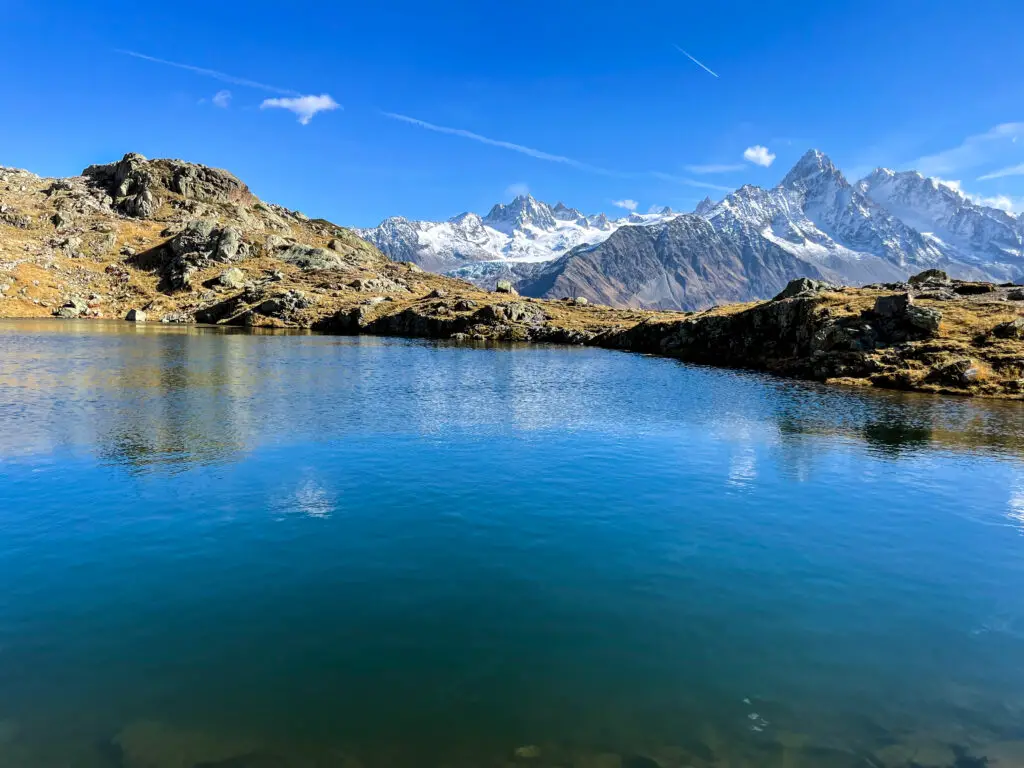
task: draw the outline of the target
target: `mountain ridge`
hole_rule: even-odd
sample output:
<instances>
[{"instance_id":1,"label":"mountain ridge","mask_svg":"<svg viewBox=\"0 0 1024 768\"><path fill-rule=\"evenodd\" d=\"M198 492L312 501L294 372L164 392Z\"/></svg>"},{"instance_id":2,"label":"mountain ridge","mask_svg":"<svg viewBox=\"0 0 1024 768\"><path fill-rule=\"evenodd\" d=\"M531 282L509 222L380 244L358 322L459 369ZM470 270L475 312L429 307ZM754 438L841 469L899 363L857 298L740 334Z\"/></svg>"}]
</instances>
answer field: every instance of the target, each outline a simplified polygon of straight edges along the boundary
<instances>
[{"instance_id":1,"label":"mountain ridge","mask_svg":"<svg viewBox=\"0 0 1024 768\"><path fill-rule=\"evenodd\" d=\"M556 297L560 291L619 306L696 310L725 300L744 301L772 296L789 277L804 276L851 284L900 281L924 269L941 269L965 279L1006 281L1024 279L1024 224L1014 215L974 203L957 190L915 173L877 169L865 179L852 183L822 150L809 149L774 187L742 186L716 202L706 196L692 214L707 219L720 236L713 244L691 226L692 243L673 234L658 240L681 215L666 208L655 214L630 214L612 221L603 214L586 216L560 202L554 208L526 194L493 207L470 238L465 231L442 231L443 223L418 222L393 237L394 218L360 234L390 255L406 257L425 266L490 288L504 278L528 295ZM627 228L653 227L652 237L638 237ZM689 265L702 246L705 260L700 270ZM643 259L629 252L630 246L645 251Z\"/></svg>"}]
</instances>

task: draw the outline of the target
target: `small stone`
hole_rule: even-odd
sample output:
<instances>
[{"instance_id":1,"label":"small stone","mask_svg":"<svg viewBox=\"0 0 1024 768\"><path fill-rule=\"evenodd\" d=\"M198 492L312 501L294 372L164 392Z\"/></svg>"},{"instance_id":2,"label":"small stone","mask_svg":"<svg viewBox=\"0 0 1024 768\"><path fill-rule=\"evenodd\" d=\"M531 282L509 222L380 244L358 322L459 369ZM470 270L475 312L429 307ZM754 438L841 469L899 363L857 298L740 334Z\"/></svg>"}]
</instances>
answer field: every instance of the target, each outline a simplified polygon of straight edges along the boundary
<instances>
[{"instance_id":1,"label":"small stone","mask_svg":"<svg viewBox=\"0 0 1024 768\"><path fill-rule=\"evenodd\" d=\"M453 308L457 311L471 311L476 308L477 304L476 302L468 299L462 299L457 301Z\"/></svg>"},{"instance_id":2,"label":"small stone","mask_svg":"<svg viewBox=\"0 0 1024 768\"><path fill-rule=\"evenodd\" d=\"M445 299L448 295L447 291L440 289L435 289L429 294L424 298L431 299Z\"/></svg>"},{"instance_id":3,"label":"small stone","mask_svg":"<svg viewBox=\"0 0 1024 768\"><path fill-rule=\"evenodd\" d=\"M131 322L145 322L147 318L146 314L143 310L138 310L133 308L128 311L125 317L125 320Z\"/></svg>"}]
</instances>

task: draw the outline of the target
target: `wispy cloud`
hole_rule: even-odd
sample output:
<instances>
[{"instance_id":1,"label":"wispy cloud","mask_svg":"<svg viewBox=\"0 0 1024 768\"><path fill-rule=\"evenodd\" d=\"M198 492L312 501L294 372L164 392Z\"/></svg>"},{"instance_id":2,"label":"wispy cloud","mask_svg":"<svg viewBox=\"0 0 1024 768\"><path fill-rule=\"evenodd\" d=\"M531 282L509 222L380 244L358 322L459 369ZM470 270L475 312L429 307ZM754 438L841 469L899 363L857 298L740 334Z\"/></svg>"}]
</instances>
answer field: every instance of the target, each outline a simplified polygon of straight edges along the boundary
<instances>
[{"instance_id":1,"label":"wispy cloud","mask_svg":"<svg viewBox=\"0 0 1024 768\"><path fill-rule=\"evenodd\" d=\"M700 174L712 174L733 172L741 170L747 167L742 164L698 164L696 165L689 165L685 166L686 170L691 173Z\"/></svg>"},{"instance_id":2,"label":"wispy cloud","mask_svg":"<svg viewBox=\"0 0 1024 768\"><path fill-rule=\"evenodd\" d=\"M713 76L719 79L719 75L686 51L677 45L673 45L674 48L700 67Z\"/></svg>"},{"instance_id":3,"label":"wispy cloud","mask_svg":"<svg viewBox=\"0 0 1024 768\"><path fill-rule=\"evenodd\" d=\"M259 109L278 108L285 109L297 115L299 123L307 126L313 117L320 112L335 110L341 107L332 97L326 94L317 96L311 95L289 98L273 98L264 100Z\"/></svg>"},{"instance_id":4,"label":"wispy cloud","mask_svg":"<svg viewBox=\"0 0 1024 768\"><path fill-rule=\"evenodd\" d=\"M729 192L734 188L658 171L634 172L616 171L582 162L566 156L551 153L516 143L491 138L467 130L437 125L417 118L397 113L382 112L385 117L419 127L434 132L461 137L487 145L512 151L545 161L562 164L588 172L617 178L628 179L653 178L674 183L705 189Z\"/></svg>"},{"instance_id":5,"label":"wispy cloud","mask_svg":"<svg viewBox=\"0 0 1024 768\"><path fill-rule=\"evenodd\" d=\"M509 184L505 191L505 196L513 198L529 195L529 187L527 183L523 182Z\"/></svg>"},{"instance_id":6,"label":"wispy cloud","mask_svg":"<svg viewBox=\"0 0 1024 768\"><path fill-rule=\"evenodd\" d=\"M946 174L963 169L975 168L989 162L1001 152L1005 152L1011 144L1016 144L1024 135L1024 122L1000 124L983 133L970 136L965 139L957 146L919 158L910 166L927 176Z\"/></svg>"},{"instance_id":7,"label":"wispy cloud","mask_svg":"<svg viewBox=\"0 0 1024 768\"><path fill-rule=\"evenodd\" d=\"M537 149L511 142L490 138L467 130L437 125L420 119L396 113L384 112L383 116L439 133L461 137L481 143L514 151L534 158L567 165L583 170L606 175L618 175L611 171L564 156L550 153Z\"/></svg>"},{"instance_id":8,"label":"wispy cloud","mask_svg":"<svg viewBox=\"0 0 1024 768\"><path fill-rule=\"evenodd\" d=\"M1012 176L1024 175L1024 163L1003 168L978 177L977 181L982 181Z\"/></svg>"},{"instance_id":9,"label":"wispy cloud","mask_svg":"<svg viewBox=\"0 0 1024 768\"><path fill-rule=\"evenodd\" d=\"M227 109L230 105L232 95L230 90L221 90L216 93L212 99L212 103L217 107Z\"/></svg>"},{"instance_id":10,"label":"wispy cloud","mask_svg":"<svg viewBox=\"0 0 1024 768\"><path fill-rule=\"evenodd\" d=\"M235 76L215 70L167 60L128 50L117 50L118 53L139 59L185 70L225 82L237 85L279 94L296 96L301 95L298 91L290 90L248 79Z\"/></svg>"},{"instance_id":11,"label":"wispy cloud","mask_svg":"<svg viewBox=\"0 0 1024 768\"><path fill-rule=\"evenodd\" d=\"M1019 197L1015 198L1007 195L997 195L993 196L969 196L972 201L981 205L999 209L1010 212L1019 212L1024 211L1024 198Z\"/></svg>"},{"instance_id":12,"label":"wispy cloud","mask_svg":"<svg viewBox=\"0 0 1024 768\"><path fill-rule=\"evenodd\" d=\"M632 212L636 210L638 206L638 202L631 199L625 199L621 200L613 200L612 205Z\"/></svg>"},{"instance_id":13,"label":"wispy cloud","mask_svg":"<svg viewBox=\"0 0 1024 768\"><path fill-rule=\"evenodd\" d=\"M776 158L775 154L770 152L767 147L760 145L754 145L744 150L743 157L750 162L763 167L770 167Z\"/></svg>"},{"instance_id":14,"label":"wispy cloud","mask_svg":"<svg viewBox=\"0 0 1024 768\"><path fill-rule=\"evenodd\" d=\"M729 192L734 191L733 187L726 186L695 180L690 178L662 172L652 171L648 175L661 180L698 188Z\"/></svg>"}]
</instances>

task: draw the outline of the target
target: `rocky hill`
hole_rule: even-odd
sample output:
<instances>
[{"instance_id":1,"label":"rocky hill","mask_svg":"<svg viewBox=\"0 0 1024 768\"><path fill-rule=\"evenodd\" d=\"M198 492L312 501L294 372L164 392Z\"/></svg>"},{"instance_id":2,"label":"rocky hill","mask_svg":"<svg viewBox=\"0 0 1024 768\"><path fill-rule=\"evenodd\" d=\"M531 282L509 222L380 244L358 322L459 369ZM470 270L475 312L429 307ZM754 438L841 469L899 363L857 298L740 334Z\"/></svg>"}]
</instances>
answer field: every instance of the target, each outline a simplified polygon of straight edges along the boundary
<instances>
[{"instance_id":1,"label":"rocky hill","mask_svg":"<svg viewBox=\"0 0 1024 768\"><path fill-rule=\"evenodd\" d=\"M621 227L605 245L558 260L559 270L534 287L552 299L520 298L508 283L492 291L391 259L347 229L257 199L244 183L228 172L174 160L150 160L131 153L116 163L94 166L70 179L46 179L22 170L0 169L0 317L49 316L78 320L207 323L428 337L462 342L523 341L589 344L669 355L703 363L758 369L818 380L1016 398L1024 397L1024 288L951 279L936 269L910 279L854 289L805 278L793 281L773 300L688 313L614 309L577 295L576 286L584 282L603 302L629 291L646 301L664 293L676 301L705 303L722 294L743 297L752 280L779 287L793 275L792 253L781 245L754 240L739 247L712 224L713 213L675 217L655 227ZM676 277L652 289L633 278L665 263ZM500 210L505 225L515 229L519 213L537 213ZM564 207L551 215L571 216Z\"/></svg>"}]
</instances>

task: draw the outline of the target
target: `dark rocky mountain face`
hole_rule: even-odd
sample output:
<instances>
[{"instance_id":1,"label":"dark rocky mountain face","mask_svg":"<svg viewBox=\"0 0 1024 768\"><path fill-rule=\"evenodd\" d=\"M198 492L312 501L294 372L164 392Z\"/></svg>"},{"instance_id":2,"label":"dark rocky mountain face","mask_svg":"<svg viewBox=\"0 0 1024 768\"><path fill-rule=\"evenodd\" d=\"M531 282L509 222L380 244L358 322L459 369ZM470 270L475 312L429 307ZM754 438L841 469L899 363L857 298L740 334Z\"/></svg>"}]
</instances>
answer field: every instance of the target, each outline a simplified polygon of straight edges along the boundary
<instances>
[{"instance_id":1,"label":"dark rocky mountain face","mask_svg":"<svg viewBox=\"0 0 1024 768\"><path fill-rule=\"evenodd\" d=\"M744 301L777 293L793 278L805 276L823 278L828 275L764 239L747 242L720 234L705 218L694 215L681 215L660 226L623 227L601 244L577 248L519 282L517 288L526 295L551 298L578 296L613 306L697 309L732 301Z\"/></svg>"}]
</instances>

